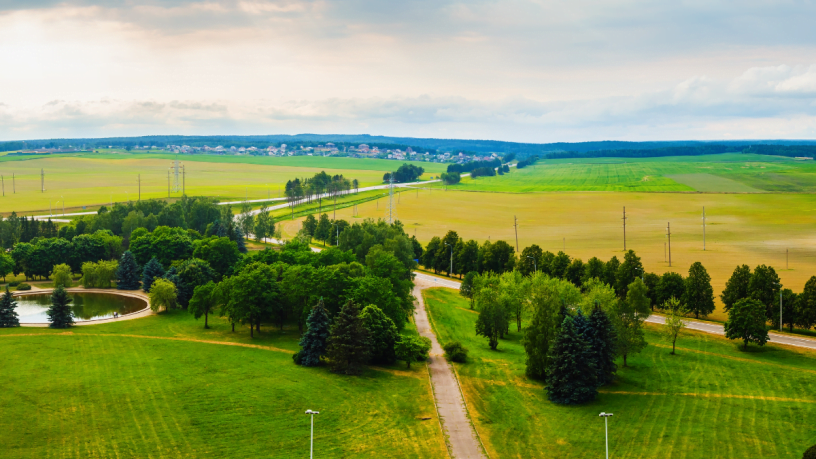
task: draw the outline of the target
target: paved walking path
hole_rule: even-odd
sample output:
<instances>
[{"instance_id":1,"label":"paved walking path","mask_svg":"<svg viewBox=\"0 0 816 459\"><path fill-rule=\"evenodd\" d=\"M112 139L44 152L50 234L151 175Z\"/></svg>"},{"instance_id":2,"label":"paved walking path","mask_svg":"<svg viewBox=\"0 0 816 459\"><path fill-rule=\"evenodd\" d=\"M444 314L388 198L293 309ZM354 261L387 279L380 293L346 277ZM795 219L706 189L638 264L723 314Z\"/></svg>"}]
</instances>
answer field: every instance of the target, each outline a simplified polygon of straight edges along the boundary
<instances>
[{"instance_id":1,"label":"paved walking path","mask_svg":"<svg viewBox=\"0 0 816 459\"><path fill-rule=\"evenodd\" d=\"M416 298L415 321L419 334L430 339L432 343L429 368L435 400L449 446L452 458L484 458L482 447L475 431L468 417L467 410L457 379L450 365L444 357L444 353L430 325L421 292L425 288L438 286L434 282L428 281L418 276L413 293Z\"/></svg>"}]
</instances>

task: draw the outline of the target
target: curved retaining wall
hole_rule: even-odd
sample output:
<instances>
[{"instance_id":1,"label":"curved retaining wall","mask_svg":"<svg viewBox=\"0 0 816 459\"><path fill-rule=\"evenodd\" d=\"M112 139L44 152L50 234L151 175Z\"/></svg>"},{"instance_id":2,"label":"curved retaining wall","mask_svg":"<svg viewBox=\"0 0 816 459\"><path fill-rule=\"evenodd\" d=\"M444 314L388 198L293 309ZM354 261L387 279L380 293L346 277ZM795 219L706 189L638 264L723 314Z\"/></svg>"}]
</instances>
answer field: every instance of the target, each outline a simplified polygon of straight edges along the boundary
<instances>
[{"instance_id":1,"label":"curved retaining wall","mask_svg":"<svg viewBox=\"0 0 816 459\"><path fill-rule=\"evenodd\" d=\"M106 323L145 317L152 314L148 295L141 290L131 291L112 289L87 289L80 287L72 287L65 290L70 293L94 293L109 294L140 299L145 302L145 308L138 311L122 315L116 318L110 318L94 319L75 323L75 326L90 325L101 323ZM31 295L36 295L49 294L53 291L53 287L46 289L41 289L17 292L13 292L13 297L19 297ZM49 327L48 323L21 323L20 326L33 327Z\"/></svg>"}]
</instances>

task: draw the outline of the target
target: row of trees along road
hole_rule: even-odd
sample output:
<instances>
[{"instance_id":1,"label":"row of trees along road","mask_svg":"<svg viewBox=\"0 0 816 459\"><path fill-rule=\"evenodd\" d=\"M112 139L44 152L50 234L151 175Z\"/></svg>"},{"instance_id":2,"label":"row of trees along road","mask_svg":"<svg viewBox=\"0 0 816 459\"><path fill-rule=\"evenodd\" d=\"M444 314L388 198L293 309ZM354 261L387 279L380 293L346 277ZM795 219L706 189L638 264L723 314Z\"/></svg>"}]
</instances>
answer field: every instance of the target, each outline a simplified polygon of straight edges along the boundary
<instances>
[{"instance_id":1,"label":"row of trees along road","mask_svg":"<svg viewBox=\"0 0 816 459\"><path fill-rule=\"evenodd\" d=\"M297 178L287 181L284 189L284 193L293 213L295 205L303 203L311 203L317 200L320 206L319 213L322 212L322 202L324 195L328 195L329 199L336 200L338 196L349 193L351 189L359 190L359 183L356 178L350 181L341 175L336 175L332 176L322 171L309 178Z\"/></svg>"}]
</instances>

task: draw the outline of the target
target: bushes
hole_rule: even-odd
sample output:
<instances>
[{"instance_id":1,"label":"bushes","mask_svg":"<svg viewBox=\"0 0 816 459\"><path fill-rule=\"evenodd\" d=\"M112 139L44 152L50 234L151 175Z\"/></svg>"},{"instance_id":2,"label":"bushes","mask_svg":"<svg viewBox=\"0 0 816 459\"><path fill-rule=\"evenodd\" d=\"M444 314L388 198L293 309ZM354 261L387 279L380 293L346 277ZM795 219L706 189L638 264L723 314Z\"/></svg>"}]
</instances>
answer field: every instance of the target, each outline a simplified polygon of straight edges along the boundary
<instances>
[{"instance_id":1,"label":"bushes","mask_svg":"<svg viewBox=\"0 0 816 459\"><path fill-rule=\"evenodd\" d=\"M20 285L22 283L19 281L8 282L8 287L16 287Z\"/></svg>"},{"instance_id":2,"label":"bushes","mask_svg":"<svg viewBox=\"0 0 816 459\"><path fill-rule=\"evenodd\" d=\"M92 262L87 262L82 264L82 268L83 276L80 282L85 288L112 288L112 280L116 279L116 273L118 266L118 261L100 261L96 263Z\"/></svg>"},{"instance_id":3,"label":"bushes","mask_svg":"<svg viewBox=\"0 0 816 459\"><path fill-rule=\"evenodd\" d=\"M19 291L26 291L31 290L31 286L28 284L23 282L18 284L16 290Z\"/></svg>"},{"instance_id":4,"label":"bushes","mask_svg":"<svg viewBox=\"0 0 816 459\"><path fill-rule=\"evenodd\" d=\"M454 341L446 344L442 347L445 351L445 357L450 361L461 363L465 363L467 359L468 350L458 341Z\"/></svg>"},{"instance_id":5,"label":"bushes","mask_svg":"<svg viewBox=\"0 0 816 459\"><path fill-rule=\"evenodd\" d=\"M803 456L803 459L816 459L816 445L815 445L813 446L812 446L806 450Z\"/></svg>"}]
</instances>

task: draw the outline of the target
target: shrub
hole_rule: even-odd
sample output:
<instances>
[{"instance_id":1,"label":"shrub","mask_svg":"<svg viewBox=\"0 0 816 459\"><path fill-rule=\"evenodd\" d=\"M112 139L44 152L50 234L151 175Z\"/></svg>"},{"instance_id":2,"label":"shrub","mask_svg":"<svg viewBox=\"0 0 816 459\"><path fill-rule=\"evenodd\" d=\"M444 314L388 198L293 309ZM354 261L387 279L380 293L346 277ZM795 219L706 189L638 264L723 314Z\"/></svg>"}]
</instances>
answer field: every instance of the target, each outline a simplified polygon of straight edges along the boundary
<instances>
[{"instance_id":1,"label":"shrub","mask_svg":"<svg viewBox=\"0 0 816 459\"><path fill-rule=\"evenodd\" d=\"M72 278L72 274L70 266L66 264L60 264L54 266L51 276L54 281L54 288L61 286L65 288L70 288L73 283Z\"/></svg>"},{"instance_id":2,"label":"shrub","mask_svg":"<svg viewBox=\"0 0 816 459\"><path fill-rule=\"evenodd\" d=\"M10 287L15 287L19 286L21 282L19 281L12 281L14 282L9 282L8 285Z\"/></svg>"},{"instance_id":3,"label":"shrub","mask_svg":"<svg viewBox=\"0 0 816 459\"><path fill-rule=\"evenodd\" d=\"M461 363L465 363L467 359L468 350L458 341L454 341L446 344L442 347L445 351L445 357L449 360L455 362Z\"/></svg>"},{"instance_id":4,"label":"shrub","mask_svg":"<svg viewBox=\"0 0 816 459\"><path fill-rule=\"evenodd\" d=\"M298 365L302 365L302 355L301 351L299 351L292 355L294 363Z\"/></svg>"},{"instance_id":5,"label":"shrub","mask_svg":"<svg viewBox=\"0 0 816 459\"><path fill-rule=\"evenodd\" d=\"M31 290L31 286L29 284L22 282L17 285L17 291L26 291Z\"/></svg>"},{"instance_id":6,"label":"shrub","mask_svg":"<svg viewBox=\"0 0 816 459\"><path fill-rule=\"evenodd\" d=\"M806 450L803 456L803 459L816 459L816 445L815 445L813 446L812 446Z\"/></svg>"}]
</instances>

